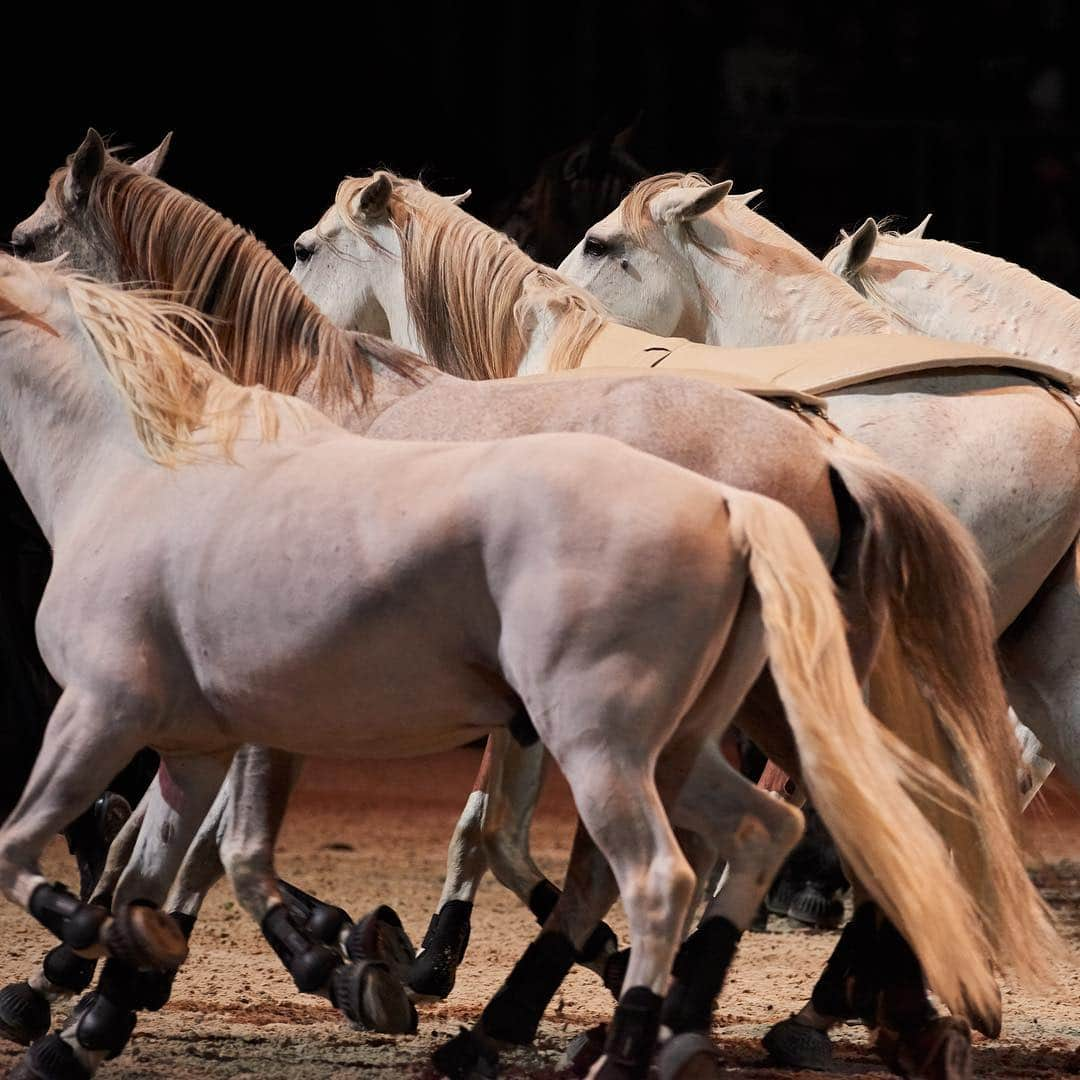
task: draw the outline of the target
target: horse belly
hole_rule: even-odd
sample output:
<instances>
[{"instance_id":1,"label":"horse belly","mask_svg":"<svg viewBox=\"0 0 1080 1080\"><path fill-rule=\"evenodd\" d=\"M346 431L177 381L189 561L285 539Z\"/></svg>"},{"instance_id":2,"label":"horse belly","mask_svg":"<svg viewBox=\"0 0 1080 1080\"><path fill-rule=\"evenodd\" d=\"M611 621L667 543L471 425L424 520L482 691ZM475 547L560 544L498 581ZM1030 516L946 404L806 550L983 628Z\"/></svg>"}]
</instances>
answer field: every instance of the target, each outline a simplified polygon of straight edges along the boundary
<instances>
[{"instance_id":1,"label":"horse belly","mask_svg":"<svg viewBox=\"0 0 1080 1080\"><path fill-rule=\"evenodd\" d=\"M995 617L1000 630L1010 623L1032 598L1080 530L1080 427L1069 409L1042 390L1026 387L952 396L918 393L849 393L830 396L830 417L850 436L875 450L887 463L930 489L969 528L979 545L994 588Z\"/></svg>"}]
</instances>

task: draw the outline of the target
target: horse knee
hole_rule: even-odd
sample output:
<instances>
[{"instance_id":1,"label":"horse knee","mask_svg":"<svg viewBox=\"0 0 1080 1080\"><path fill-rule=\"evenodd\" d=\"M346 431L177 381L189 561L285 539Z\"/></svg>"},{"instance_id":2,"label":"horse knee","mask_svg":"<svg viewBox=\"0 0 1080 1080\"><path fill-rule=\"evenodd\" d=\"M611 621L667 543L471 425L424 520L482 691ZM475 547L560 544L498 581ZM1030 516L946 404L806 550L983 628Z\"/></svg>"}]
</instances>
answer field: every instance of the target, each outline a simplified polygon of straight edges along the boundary
<instances>
[{"instance_id":1,"label":"horse knee","mask_svg":"<svg viewBox=\"0 0 1080 1080\"><path fill-rule=\"evenodd\" d=\"M734 831L731 861L734 864L746 861L759 863L763 871L769 874L782 863L803 837L805 830L805 818L801 810L781 800L766 797L754 811L745 813Z\"/></svg>"}]
</instances>

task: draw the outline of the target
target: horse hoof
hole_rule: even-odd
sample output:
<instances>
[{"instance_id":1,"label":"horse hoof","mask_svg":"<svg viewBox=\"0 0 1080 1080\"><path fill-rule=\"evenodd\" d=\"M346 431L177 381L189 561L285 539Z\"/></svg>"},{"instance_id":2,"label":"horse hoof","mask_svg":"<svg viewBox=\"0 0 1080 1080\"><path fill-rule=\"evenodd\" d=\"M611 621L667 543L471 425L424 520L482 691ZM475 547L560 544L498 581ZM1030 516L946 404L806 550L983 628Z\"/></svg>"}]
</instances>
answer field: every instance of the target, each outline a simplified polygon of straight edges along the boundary
<instances>
[{"instance_id":1,"label":"horse hoof","mask_svg":"<svg viewBox=\"0 0 1080 1080\"><path fill-rule=\"evenodd\" d=\"M772 1063L788 1067L822 1071L830 1070L832 1063L832 1046L827 1034L800 1022L793 1016L774 1025L762 1039L762 1045L768 1053Z\"/></svg>"},{"instance_id":2,"label":"horse hoof","mask_svg":"<svg viewBox=\"0 0 1080 1080\"><path fill-rule=\"evenodd\" d=\"M417 958L415 949L397 913L387 905L382 905L356 922L346 941L345 950L349 960L375 960L386 965L390 972L398 982L404 984Z\"/></svg>"},{"instance_id":3,"label":"horse hoof","mask_svg":"<svg viewBox=\"0 0 1080 1080\"><path fill-rule=\"evenodd\" d=\"M109 956L142 970L173 971L181 966L188 954L188 944L176 922L161 910L144 904L130 904L121 910L106 927L103 944Z\"/></svg>"},{"instance_id":4,"label":"horse hoof","mask_svg":"<svg viewBox=\"0 0 1080 1080\"><path fill-rule=\"evenodd\" d=\"M571 1071L575 1077L585 1078L598 1060L603 1056L607 1031L606 1024L599 1024L575 1036L566 1047L560 1066Z\"/></svg>"},{"instance_id":5,"label":"horse hoof","mask_svg":"<svg viewBox=\"0 0 1080 1080\"><path fill-rule=\"evenodd\" d=\"M89 1080L91 1074L78 1060L71 1046L61 1038L58 1033L54 1033L33 1044L9 1074L9 1080Z\"/></svg>"},{"instance_id":6,"label":"horse hoof","mask_svg":"<svg viewBox=\"0 0 1080 1080\"><path fill-rule=\"evenodd\" d=\"M662 1045L656 1057L655 1070L657 1080L715 1080L719 1075L719 1054L709 1037L699 1032L684 1032L673 1036Z\"/></svg>"},{"instance_id":7,"label":"horse hoof","mask_svg":"<svg viewBox=\"0 0 1080 1080\"><path fill-rule=\"evenodd\" d=\"M972 1080L973 1074L970 1027L961 1017L936 1017L918 1031L901 1034L882 1029L877 1036L875 1047L885 1063L895 1072L909 1080Z\"/></svg>"},{"instance_id":8,"label":"horse hoof","mask_svg":"<svg viewBox=\"0 0 1080 1080\"><path fill-rule=\"evenodd\" d=\"M843 919L844 909L843 902L833 897L828 896L812 885L807 885L794 894L788 907L787 913L788 917L819 930L833 930L838 928Z\"/></svg>"},{"instance_id":9,"label":"horse hoof","mask_svg":"<svg viewBox=\"0 0 1080 1080\"><path fill-rule=\"evenodd\" d=\"M493 1080L498 1074L498 1053L476 1033L462 1027L457 1035L432 1053L432 1062L439 1075L454 1080Z\"/></svg>"},{"instance_id":10,"label":"horse hoof","mask_svg":"<svg viewBox=\"0 0 1080 1080\"><path fill-rule=\"evenodd\" d=\"M768 912L779 916L786 917L794 894L794 889L787 881L780 879L775 882L765 897L764 903Z\"/></svg>"},{"instance_id":11,"label":"horse hoof","mask_svg":"<svg viewBox=\"0 0 1080 1080\"><path fill-rule=\"evenodd\" d=\"M392 975L384 964L368 960L362 960L337 967L331 978L331 1000L353 1026L361 1030L390 1034L414 1034L418 1026L418 1016L401 983Z\"/></svg>"},{"instance_id":12,"label":"horse hoof","mask_svg":"<svg viewBox=\"0 0 1080 1080\"><path fill-rule=\"evenodd\" d=\"M51 1009L48 1000L25 982L11 983L0 991L0 1036L27 1047L48 1032L51 1021Z\"/></svg>"}]
</instances>

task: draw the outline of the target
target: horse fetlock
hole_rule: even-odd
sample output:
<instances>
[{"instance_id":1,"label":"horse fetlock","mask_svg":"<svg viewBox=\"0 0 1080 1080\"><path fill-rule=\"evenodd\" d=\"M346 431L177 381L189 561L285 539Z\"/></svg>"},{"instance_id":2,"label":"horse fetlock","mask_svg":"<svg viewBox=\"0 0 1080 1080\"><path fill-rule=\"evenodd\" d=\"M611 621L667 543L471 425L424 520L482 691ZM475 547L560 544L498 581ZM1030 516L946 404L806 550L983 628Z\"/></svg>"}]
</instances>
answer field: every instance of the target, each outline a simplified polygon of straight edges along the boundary
<instances>
[{"instance_id":1,"label":"horse fetlock","mask_svg":"<svg viewBox=\"0 0 1080 1080\"><path fill-rule=\"evenodd\" d=\"M659 1030L662 998L647 987L635 986L625 991L619 1001L612 1021L608 1028L603 1062L596 1076L625 1077L629 1080L644 1080L656 1043Z\"/></svg>"},{"instance_id":2,"label":"horse fetlock","mask_svg":"<svg viewBox=\"0 0 1080 1080\"><path fill-rule=\"evenodd\" d=\"M268 911L261 924L263 934L292 977L298 989L305 993L318 993L325 989L334 971L342 962L339 954L321 943L310 941L292 921L284 905L278 903Z\"/></svg>"},{"instance_id":3,"label":"horse fetlock","mask_svg":"<svg viewBox=\"0 0 1080 1080\"><path fill-rule=\"evenodd\" d=\"M52 990L60 994L69 995L82 992L90 985L96 966L96 960L78 956L68 944L60 944L47 953L42 964L42 973Z\"/></svg>"},{"instance_id":4,"label":"horse fetlock","mask_svg":"<svg viewBox=\"0 0 1080 1080\"><path fill-rule=\"evenodd\" d=\"M417 998L442 999L447 997L453 988L456 978L456 971L465 954L470 939L472 902L452 900L446 903L432 919L422 945L422 950L410 967L406 980L410 990Z\"/></svg>"},{"instance_id":5,"label":"horse fetlock","mask_svg":"<svg viewBox=\"0 0 1080 1080\"><path fill-rule=\"evenodd\" d=\"M451 1080L485 1080L498 1076L499 1052L492 1042L485 1037L482 1031L471 1031L461 1026L458 1034L434 1051L432 1055L432 1062L439 1075L447 1077Z\"/></svg>"},{"instance_id":6,"label":"horse fetlock","mask_svg":"<svg viewBox=\"0 0 1080 1080\"><path fill-rule=\"evenodd\" d=\"M82 902L61 884L42 883L35 888L28 905L30 914L72 950L76 954L85 958L96 958L105 952L103 940L107 926L111 921L110 913L104 908Z\"/></svg>"},{"instance_id":7,"label":"horse fetlock","mask_svg":"<svg viewBox=\"0 0 1080 1080\"><path fill-rule=\"evenodd\" d=\"M518 1045L526 1045L532 1042L544 1011L573 965L576 951L571 941L564 934L545 930L529 945L502 986L483 1011L481 1022L485 1034L493 1039Z\"/></svg>"},{"instance_id":8,"label":"horse fetlock","mask_svg":"<svg viewBox=\"0 0 1080 1080\"><path fill-rule=\"evenodd\" d=\"M303 933L313 940L329 946L338 944L350 931L354 923L352 918L344 909L326 903L286 881L278 879L277 884L293 922L302 929Z\"/></svg>"},{"instance_id":9,"label":"horse fetlock","mask_svg":"<svg viewBox=\"0 0 1080 1080\"><path fill-rule=\"evenodd\" d=\"M127 1000L115 1001L99 991L90 995L86 1006L81 1012L76 1023L75 1036L80 1046L87 1051L105 1053L108 1060L117 1057L127 1044L136 1025L136 1013Z\"/></svg>"},{"instance_id":10,"label":"horse fetlock","mask_svg":"<svg viewBox=\"0 0 1080 1080\"><path fill-rule=\"evenodd\" d=\"M675 1033L690 1031L708 1031L716 999L721 990L742 934L741 930L725 917L719 916L706 920L684 941L677 954L673 967L674 980L665 999L662 1015L662 1022Z\"/></svg>"}]
</instances>

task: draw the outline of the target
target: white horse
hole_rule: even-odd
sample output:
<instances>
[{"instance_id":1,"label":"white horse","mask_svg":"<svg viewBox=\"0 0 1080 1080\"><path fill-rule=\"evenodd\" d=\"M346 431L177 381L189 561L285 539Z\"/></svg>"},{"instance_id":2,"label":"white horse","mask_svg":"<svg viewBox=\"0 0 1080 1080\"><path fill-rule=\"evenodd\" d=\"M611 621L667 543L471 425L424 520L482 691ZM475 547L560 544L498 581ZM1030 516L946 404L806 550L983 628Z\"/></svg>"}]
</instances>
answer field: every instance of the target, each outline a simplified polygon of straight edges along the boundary
<instances>
[{"instance_id":1,"label":"white horse","mask_svg":"<svg viewBox=\"0 0 1080 1080\"><path fill-rule=\"evenodd\" d=\"M117 928L142 882L121 878L114 921L44 880L37 866L43 844L91 801L107 778L144 743L162 753L175 821L190 821L193 805L206 808L234 748L257 740L297 755L323 751L371 758L428 752L510 724L523 708L568 778L581 819L573 865L597 850L610 865L628 915L634 948L608 1051L595 1077L643 1076L694 878L668 823L665 807L682 790L704 836L734 856L747 825L797 838L799 813L767 798L706 753L768 658L803 755L830 763L807 778L814 799L844 849L914 944L946 1001L992 1009L995 992L972 905L950 868L947 853L904 789L921 786L915 761L882 739L861 698L828 575L802 523L778 503L714 484L607 440L589 436L531 437L490 445L371 442L347 434L306 405L262 390L241 390L185 351L175 308L4 258L0 266L0 447L56 554L37 625L42 653L64 690L26 792L0 832L0 889L78 950L123 952ZM241 904L265 926L282 903L271 873L245 841L241 790L221 855ZM561 904L549 924L580 948L601 911ZM94 1008L81 1015L67 1046L73 1063L96 1065L110 1047L79 1042ZM606 886L587 895L593 905L613 899ZM162 960L147 941L143 962Z\"/></svg>"},{"instance_id":2,"label":"white horse","mask_svg":"<svg viewBox=\"0 0 1080 1080\"><path fill-rule=\"evenodd\" d=\"M901 330L954 340L978 342L1018 356L1056 365L1080 377L1080 299L1001 258L948 242L924 238L930 214L908 233L882 232L871 218L850 237L845 237L824 258L825 265L850 283ZM1043 730L1054 724L1054 715L1067 714L1080 695L1071 644L1080 632L1080 613L1072 558L1073 548L1038 595L1039 618L1024 621L1006 636L1010 673L1020 675L1009 689L1016 704ZM1023 756L1030 761L1029 791L1033 794L1054 766L1029 732L1031 743Z\"/></svg>"},{"instance_id":3,"label":"white horse","mask_svg":"<svg viewBox=\"0 0 1080 1080\"><path fill-rule=\"evenodd\" d=\"M378 173L374 178L346 181L317 227L302 234L297 241L297 279L330 315L346 326L388 325L398 342L419 349L441 367L474 377L488 377L574 366L589 344L568 356L566 310L588 310L590 300L564 278L534 264L467 215L416 184ZM1076 461L1053 459L1044 446L1029 446L1033 433L1051 434L1059 454L1080 451L1075 419L1042 389L1021 383L1003 406L996 395L979 393L979 378L955 376L956 386L973 391L955 403L955 422L971 422L977 438L937 456L936 463L951 472L954 484L944 491L956 505L961 479L977 473L976 462L991 453L1005 472L1022 464L1036 473L1045 466L1068 478L1063 490L1047 480L1038 492L1040 509L1049 515L1049 525L1035 537L1027 527L1025 500L986 485L973 501L965 490L961 496L982 526L1008 525L1007 535L989 534L996 546L1012 545L1012 560L1000 568L996 581L1017 590L1010 577L1018 563L1038 557L1049 567L1076 534L1080 495L1073 485L1080 476ZM680 304L653 251L613 239L607 258L615 270L646 293L645 307L675 321L654 328L663 333L692 328L680 311L704 308L694 275L686 271L688 296ZM663 207L664 226L676 234L724 199L730 185L679 191ZM818 309L828 311L835 295L840 311L852 311L847 333L885 331L885 323L867 304L848 296L836 281ZM914 395L898 394L890 403L901 410L907 428L925 445L940 423L941 415ZM530 880L523 824L501 838L517 841L517 857L501 856L511 872ZM466 867L457 844L448 861L447 890L464 890L476 863ZM791 328L777 333L781 341L810 335L773 304L769 318ZM793 275L798 265L828 281L819 261L795 252L784 268ZM483 803L468 807L455 840L476 830ZM748 295L738 309L758 334ZM1002 439L1004 417L1011 417L1016 430ZM756 248L779 263L778 247Z\"/></svg>"},{"instance_id":4,"label":"white horse","mask_svg":"<svg viewBox=\"0 0 1080 1080\"><path fill-rule=\"evenodd\" d=\"M998 629L1052 619L1041 603L1042 590L1070 564L1077 527L1077 435L1075 418L1051 390L1007 372L908 377L828 395L831 416L847 434L869 445L904 472L927 483L966 523L979 543L995 586ZM746 205L750 196L730 196L730 184L710 185L698 177L672 174L640 183L614 212L591 229L562 264L567 276L593 291L620 319L656 333L677 333L699 342L736 346L780 344L855 333L885 334L911 329L842 285L816 257ZM1076 784L1080 776L1080 696L1056 696L1068 704L1052 719L1044 710L1025 718ZM1031 697L1022 676L1009 683L1014 703ZM948 336L963 340L967 329L961 326ZM1055 665L1040 678L1065 674ZM1061 355L1040 357L1061 367ZM1001 640L1008 661L1010 634Z\"/></svg>"},{"instance_id":5,"label":"white horse","mask_svg":"<svg viewBox=\"0 0 1080 1080\"><path fill-rule=\"evenodd\" d=\"M995 587L996 615L1011 701L1075 784L1080 781L1080 692L1075 680L1076 565L1078 450L1075 406L1053 388L1004 372L901 377L828 395L831 416L847 434L874 448L885 460L928 485L968 525L979 544ZM608 217L594 226L566 258L560 270L598 296L619 319L657 334L677 333L696 341L732 346L773 345L850 334L888 334L911 329L849 289L806 249L746 205L754 195L732 196L730 183L713 185L694 175L669 174L640 183ZM831 1021L808 1006L800 1019L825 1029ZM1054 363L1068 367L1056 353Z\"/></svg>"},{"instance_id":6,"label":"white horse","mask_svg":"<svg viewBox=\"0 0 1080 1080\"><path fill-rule=\"evenodd\" d=\"M966 538L933 501L891 472L836 440L822 438L786 411L697 380L602 373L518 381L467 382L431 372L390 346L339 332L314 309L267 251L207 207L153 179L162 150L132 168L110 159L93 133L52 183L43 206L15 232L16 246L39 259L64 250L108 276L170 287L207 312L229 351L229 366L241 379L309 395L354 429L385 438L478 438L538 431L600 430L712 476L739 480L740 485L776 494L800 513L823 552L833 557L865 670L884 619L862 590L885 587L904 653L943 707L941 721L959 759L945 761L979 791L979 840L961 823L966 875L979 894L1000 959L1030 956L1042 915L1022 868L1010 819L1008 773L987 761L989 745L1006 762L1011 752L999 721L1003 712L982 605L982 584ZM603 320L587 295L551 275L562 352L572 355ZM796 769L795 747L782 731L767 689L750 714L756 738ZM514 340L514 310L523 290L546 281L530 262L524 275L507 265L514 286L500 307L499 340ZM762 854L754 862L732 861L733 880L746 873L745 889L756 891ZM939 729L918 736L901 726L907 738L934 746ZM954 589L958 602L941 611L941 589ZM906 588L893 587L896 566L905 566ZM184 914L197 910L197 889L188 893ZM532 908L543 923L554 901L544 895L545 909ZM437 291L431 294L434 311L448 312ZM742 909L742 892L723 901ZM531 885L545 884L538 872Z\"/></svg>"}]
</instances>

